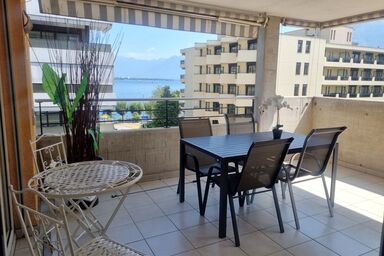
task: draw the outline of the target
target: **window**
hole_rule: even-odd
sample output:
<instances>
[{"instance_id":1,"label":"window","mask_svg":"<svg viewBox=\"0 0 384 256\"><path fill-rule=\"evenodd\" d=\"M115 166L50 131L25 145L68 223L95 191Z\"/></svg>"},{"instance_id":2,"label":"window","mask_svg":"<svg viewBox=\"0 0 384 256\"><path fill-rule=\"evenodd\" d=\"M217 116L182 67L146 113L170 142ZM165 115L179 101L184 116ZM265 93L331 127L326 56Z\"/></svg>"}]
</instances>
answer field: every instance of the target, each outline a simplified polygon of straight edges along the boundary
<instances>
[{"instance_id":1,"label":"window","mask_svg":"<svg viewBox=\"0 0 384 256\"><path fill-rule=\"evenodd\" d=\"M205 102L205 109L206 111L210 111L210 103L209 102Z\"/></svg>"},{"instance_id":2,"label":"window","mask_svg":"<svg viewBox=\"0 0 384 256\"><path fill-rule=\"evenodd\" d=\"M236 92L236 85L234 84L228 84L228 94L234 94L235 96Z\"/></svg>"},{"instance_id":3,"label":"window","mask_svg":"<svg viewBox=\"0 0 384 256\"><path fill-rule=\"evenodd\" d=\"M214 65L214 74L220 74L221 72L221 65Z\"/></svg>"},{"instance_id":4,"label":"window","mask_svg":"<svg viewBox=\"0 0 384 256\"><path fill-rule=\"evenodd\" d=\"M309 67L309 63L304 63L304 75L308 75Z\"/></svg>"},{"instance_id":5,"label":"window","mask_svg":"<svg viewBox=\"0 0 384 256\"><path fill-rule=\"evenodd\" d=\"M211 85L210 84L206 84L206 92L211 92Z\"/></svg>"},{"instance_id":6,"label":"window","mask_svg":"<svg viewBox=\"0 0 384 256\"><path fill-rule=\"evenodd\" d=\"M202 83L199 83L199 91L202 92Z\"/></svg>"},{"instance_id":7,"label":"window","mask_svg":"<svg viewBox=\"0 0 384 256\"><path fill-rule=\"evenodd\" d=\"M299 96L299 84L295 84L294 87L294 96Z\"/></svg>"},{"instance_id":8,"label":"window","mask_svg":"<svg viewBox=\"0 0 384 256\"><path fill-rule=\"evenodd\" d=\"M221 85L219 84L213 84L213 92L216 93L221 93Z\"/></svg>"},{"instance_id":9,"label":"window","mask_svg":"<svg viewBox=\"0 0 384 256\"><path fill-rule=\"evenodd\" d=\"M227 107L227 113L230 114L235 114L236 110L236 108L234 104L228 104Z\"/></svg>"},{"instance_id":10,"label":"window","mask_svg":"<svg viewBox=\"0 0 384 256\"><path fill-rule=\"evenodd\" d=\"M247 73L256 73L256 62L250 62L248 63L247 64Z\"/></svg>"},{"instance_id":11,"label":"window","mask_svg":"<svg viewBox=\"0 0 384 256\"><path fill-rule=\"evenodd\" d=\"M362 86L360 90L360 97L369 97L370 95L370 90L369 86Z\"/></svg>"},{"instance_id":12,"label":"window","mask_svg":"<svg viewBox=\"0 0 384 256\"><path fill-rule=\"evenodd\" d=\"M246 95L249 95L254 96L255 94L255 85L246 85Z\"/></svg>"},{"instance_id":13,"label":"window","mask_svg":"<svg viewBox=\"0 0 384 256\"><path fill-rule=\"evenodd\" d=\"M310 53L311 43L311 41L306 41L306 44L305 53Z\"/></svg>"},{"instance_id":14,"label":"window","mask_svg":"<svg viewBox=\"0 0 384 256\"><path fill-rule=\"evenodd\" d=\"M297 53L301 53L302 52L303 40L298 40L297 49Z\"/></svg>"},{"instance_id":15,"label":"window","mask_svg":"<svg viewBox=\"0 0 384 256\"><path fill-rule=\"evenodd\" d=\"M300 75L301 68L301 64L302 63L298 62L296 64L296 72L295 70L296 75Z\"/></svg>"},{"instance_id":16,"label":"window","mask_svg":"<svg viewBox=\"0 0 384 256\"><path fill-rule=\"evenodd\" d=\"M221 46L215 46L214 49L214 54L216 55L220 55L221 53Z\"/></svg>"},{"instance_id":17,"label":"window","mask_svg":"<svg viewBox=\"0 0 384 256\"><path fill-rule=\"evenodd\" d=\"M257 40L255 39L251 39L253 40L248 40L248 50L256 50L257 44Z\"/></svg>"},{"instance_id":18,"label":"window","mask_svg":"<svg viewBox=\"0 0 384 256\"><path fill-rule=\"evenodd\" d=\"M203 66L199 66L199 74L200 74L204 73L202 72Z\"/></svg>"},{"instance_id":19,"label":"window","mask_svg":"<svg viewBox=\"0 0 384 256\"><path fill-rule=\"evenodd\" d=\"M237 53L238 51L238 43L231 43L229 46L229 52L232 53Z\"/></svg>"},{"instance_id":20,"label":"window","mask_svg":"<svg viewBox=\"0 0 384 256\"><path fill-rule=\"evenodd\" d=\"M213 102L213 111L220 111L220 106L219 102Z\"/></svg>"},{"instance_id":21,"label":"window","mask_svg":"<svg viewBox=\"0 0 384 256\"><path fill-rule=\"evenodd\" d=\"M199 109L202 109L203 103L200 99L199 102Z\"/></svg>"},{"instance_id":22,"label":"window","mask_svg":"<svg viewBox=\"0 0 384 256\"><path fill-rule=\"evenodd\" d=\"M203 49L200 49L200 56L203 56Z\"/></svg>"},{"instance_id":23,"label":"window","mask_svg":"<svg viewBox=\"0 0 384 256\"><path fill-rule=\"evenodd\" d=\"M236 74L237 72L237 64L235 63L233 64L228 64L228 69L230 74Z\"/></svg>"},{"instance_id":24,"label":"window","mask_svg":"<svg viewBox=\"0 0 384 256\"><path fill-rule=\"evenodd\" d=\"M245 107L245 114L252 114L253 112L253 107Z\"/></svg>"},{"instance_id":25,"label":"window","mask_svg":"<svg viewBox=\"0 0 384 256\"><path fill-rule=\"evenodd\" d=\"M302 89L302 96L307 96L307 84L303 84Z\"/></svg>"}]
</instances>

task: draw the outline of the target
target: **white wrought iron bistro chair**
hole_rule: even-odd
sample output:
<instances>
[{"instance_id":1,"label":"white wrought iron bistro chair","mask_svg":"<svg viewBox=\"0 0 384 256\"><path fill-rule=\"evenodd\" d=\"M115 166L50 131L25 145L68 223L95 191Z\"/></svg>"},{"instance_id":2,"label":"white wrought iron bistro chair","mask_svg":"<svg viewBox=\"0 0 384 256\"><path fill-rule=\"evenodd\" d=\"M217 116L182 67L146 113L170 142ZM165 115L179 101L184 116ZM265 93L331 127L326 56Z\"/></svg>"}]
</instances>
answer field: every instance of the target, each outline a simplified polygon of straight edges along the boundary
<instances>
[{"instance_id":1,"label":"white wrought iron bistro chair","mask_svg":"<svg viewBox=\"0 0 384 256\"><path fill-rule=\"evenodd\" d=\"M39 172L47 171L47 170L65 165L68 163L66 153L63 137L60 135L47 134L43 134L33 141L30 141L30 145L33 155L33 157L36 168ZM87 218L93 221L87 224L90 226L95 225L99 228L102 226L98 221L96 217L91 213L84 213L83 211L95 206L98 202L98 198L95 196L86 196L88 197L73 199L68 199L67 204L72 210L77 211L77 214L84 214L91 215ZM43 145L45 139L48 145ZM44 190L49 190L49 187L44 187ZM48 143L53 141L53 143L49 144Z\"/></svg>"},{"instance_id":2,"label":"white wrought iron bistro chair","mask_svg":"<svg viewBox=\"0 0 384 256\"><path fill-rule=\"evenodd\" d=\"M42 213L20 203L17 199L17 195L25 194L20 191L15 191L11 185L9 188L15 205L20 222L32 256L53 255L72 255L70 256L81 255L118 255L139 256L144 254L112 240L105 236L96 236L86 228L82 220L77 217L72 211L65 211L65 205L55 206L40 193L29 189L25 190L26 193L32 193L37 196L48 209L48 213ZM67 219L78 222L79 224L87 234L87 240L81 243L76 239L79 228L71 229Z\"/></svg>"},{"instance_id":3,"label":"white wrought iron bistro chair","mask_svg":"<svg viewBox=\"0 0 384 256\"><path fill-rule=\"evenodd\" d=\"M46 139L53 136L43 134L33 141L30 141L30 144L33 155L35 166L39 173L40 172L56 167L67 164L67 159L66 152L62 136L54 136L56 137L60 137L60 139L55 138L56 142L41 147L40 144Z\"/></svg>"}]
</instances>

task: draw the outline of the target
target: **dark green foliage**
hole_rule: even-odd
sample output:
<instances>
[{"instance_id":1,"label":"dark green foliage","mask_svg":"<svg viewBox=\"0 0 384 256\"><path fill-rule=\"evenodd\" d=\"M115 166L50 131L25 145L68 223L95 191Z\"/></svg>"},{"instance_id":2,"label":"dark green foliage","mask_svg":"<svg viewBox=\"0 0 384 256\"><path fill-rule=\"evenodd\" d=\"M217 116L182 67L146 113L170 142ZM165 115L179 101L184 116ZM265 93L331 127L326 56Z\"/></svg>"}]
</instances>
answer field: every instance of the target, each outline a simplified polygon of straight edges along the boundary
<instances>
[{"instance_id":1,"label":"dark green foliage","mask_svg":"<svg viewBox=\"0 0 384 256\"><path fill-rule=\"evenodd\" d=\"M169 100L157 101L154 105L154 110L152 113L152 117L154 120L150 122L145 125L146 128L158 127L162 127L177 126L178 124L178 117L180 113L180 103L176 100L174 101L170 99ZM158 87L154 93L154 97L159 98L174 98L179 97L179 91L173 91L172 93L169 86L165 86L163 87Z\"/></svg>"}]
</instances>

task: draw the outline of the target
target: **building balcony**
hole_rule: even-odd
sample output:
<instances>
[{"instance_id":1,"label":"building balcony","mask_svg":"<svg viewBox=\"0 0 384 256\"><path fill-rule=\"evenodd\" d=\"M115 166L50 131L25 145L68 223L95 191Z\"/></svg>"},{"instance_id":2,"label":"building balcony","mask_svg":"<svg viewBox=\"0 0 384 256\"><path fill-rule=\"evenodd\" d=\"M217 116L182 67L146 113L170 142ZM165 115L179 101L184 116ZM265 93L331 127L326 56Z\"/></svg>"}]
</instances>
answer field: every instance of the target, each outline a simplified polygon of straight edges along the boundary
<instances>
[{"instance_id":1,"label":"building balcony","mask_svg":"<svg viewBox=\"0 0 384 256\"><path fill-rule=\"evenodd\" d=\"M185 60L180 60L180 67L183 69L185 69Z\"/></svg>"},{"instance_id":2,"label":"building balcony","mask_svg":"<svg viewBox=\"0 0 384 256\"><path fill-rule=\"evenodd\" d=\"M220 81L221 74L206 74L205 77L206 83L220 83L221 79Z\"/></svg>"},{"instance_id":3,"label":"building balcony","mask_svg":"<svg viewBox=\"0 0 384 256\"><path fill-rule=\"evenodd\" d=\"M222 51L221 56L221 63L236 63L237 61L237 57L238 53L236 52L225 52L223 53Z\"/></svg>"},{"instance_id":4,"label":"building balcony","mask_svg":"<svg viewBox=\"0 0 384 256\"><path fill-rule=\"evenodd\" d=\"M262 203L246 204L240 209L236 203L241 224L240 231L247 230L240 238L242 243L240 248L248 251L240 255L252 255L259 250L262 242L264 250L272 253L281 250L287 246L286 239L269 239L277 235L290 238L291 232L303 237L312 236L316 231L325 233L306 242L301 239L290 242L289 248L293 251L308 243L313 253L320 245L322 250L345 250L345 244L338 242L342 239L358 247L362 254L379 248L380 229L383 216L382 206L384 177L381 158L382 135L373 136L367 132L361 132L361 124L358 120L364 119L364 126L368 128L384 129L384 122L377 122L377 115L365 113L376 113L384 103L330 98L294 98L286 97L287 101L294 110L281 109L280 118L285 130L305 134L313 127L330 127L345 125L349 128L339 137L339 156L337 172L335 208L333 219L328 215L321 180L295 184L293 188L297 201L297 208L303 215L299 215L302 227L298 232L290 226L292 220L290 207L281 207L286 232L281 234L275 229L277 222L274 212L272 196L262 197ZM100 154L107 159L135 162L144 169L144 176L140 183L134 185L107 234L113 239L147 253L166 255L195 251L205 251L214 256L222 254L222 250L238 250L231 239L223 241L217 237L218 200L219 190L217 186L210 191L207 211L204 217L199 215L195 177L195 173L186 173L186 201L179 204L177 191L179 158L179 131L177 127L148 129L136 129L115 131L112 124L101 124L105 134L100 144ZM117 200L111 195L104 195L94 210L97 216L105 216ZM215 121L220 111L208 111L195 104L195 109L190 113L209 116ZM214 135L222 135L226 133L225 124L220 121L212 126ZM281 199L281 187L277 186L279 200L283 206L289 203L289 199ZM25 251L25 241L19 239L16 252ZM330 182L331 164L326 171L326 183ZM229 221L228 226L228 237L232 235ZM293 110L301 115L292 115ZM167 245L172 238L172 247ZM256 200L261 196L256 194Z\"/></svg>"},{"instance_id":5,"label":"building balcony","mask_svg":"<svg viewBox=\"0 0 384 256\"><path fill-rule=\"evenodd\" d=\"M237 58L237 62L255 62L257 58L257 50L239 50L238 53Z\"/></svg>"},{"instance_id":6,"label":"building balcony","mask_svg":"<svg viewBox=\"0 0 384 256\"><path fill-rule=\"evenodd\" d=\"M181 83L185 83L185 76L186 75L182 74L180 76L180 81Z\"/></svg>"},{"instance_id":7,"label":"building balcony","mask_svg":"<svg viewBox=\"0 0 384 256\"><path fill-rule=\"evenodd\" d=\"M237 76L237 84L255 84L256 82L256 73L238 73Z\"/></svg>"},{"instance_id":8,"label":"building balcony","mask_svg":"<svg viewBox=\"0 0 384 256\"><path fill-rule=\"evenodd\" d=\"M223 84L236 84L237 82L237 74L235 73L224 73L220 74L220 83Z\"/></svg>"},{"instance_id":9,"label":"building balcony","mask_svg":"<svg viewBox=\"0 0 384 256\"><path fill-rule=\"evenodd\" d=\"M204 58L207 60L205 60L207 65L221 64L222 63L221 60L221 55L208 55Z\"/></svg>"}]
</instances>

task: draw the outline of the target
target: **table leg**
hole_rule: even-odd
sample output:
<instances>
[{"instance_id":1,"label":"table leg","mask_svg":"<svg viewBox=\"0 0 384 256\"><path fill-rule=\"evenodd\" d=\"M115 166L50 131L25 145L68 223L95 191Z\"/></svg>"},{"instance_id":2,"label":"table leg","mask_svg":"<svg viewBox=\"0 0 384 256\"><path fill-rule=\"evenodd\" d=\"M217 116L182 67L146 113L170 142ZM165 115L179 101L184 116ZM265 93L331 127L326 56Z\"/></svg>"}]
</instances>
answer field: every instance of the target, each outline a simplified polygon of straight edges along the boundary
<instances>
[{"instance_id":1,"label":"table leg","mask_svg":"<svg viewBox=\"0 0 384 256\"><path fill-rule=\"evenodd\" d=\"M219 213L219 238L225 238L226 236L226 229L227 209L227 202L228 184L227 180L228 170L228 162L224 161L221 162L220 188L220 192Z\"/></svg>"},{"instance_id":2,"label":"table leg","mask_svg":"<svg viewBox=\"0 0 384 256\"><path fill-rule=\"evenodd\" d=\"M179 183L178 187L179 193L179 202L182 203L184 202L185 198L185 165L184 161L185 151L185 146L180 140L180 145L179 168Z\"/></svg>"},{"instance_id":3,"label":"table leg","mask_svg":"<svg viewBox=\"0 0 384 256\"><path fill-rule=\"evenodd\" d=\"M104 234L106 233L108 229L116 215L118 211L122 205L128 195L129 191L130 188L127 188L123 193L121 190L122 195L115 209L112 214L107 223L102 230L101 233Z\"/></svg>"},{"instance_id":4,"label":"table leg","mask_svg":"<svg viewBox=\"0 0 384 256\"><path fill-rule=\"evenodd\" d=\"M337 142L336 144L333 151L332 168L331 181L330 196L331 206L334 207L335 194L336 184L337 165L338 157L338 149L339 145Z\"/></svg>"}]
</instances>

